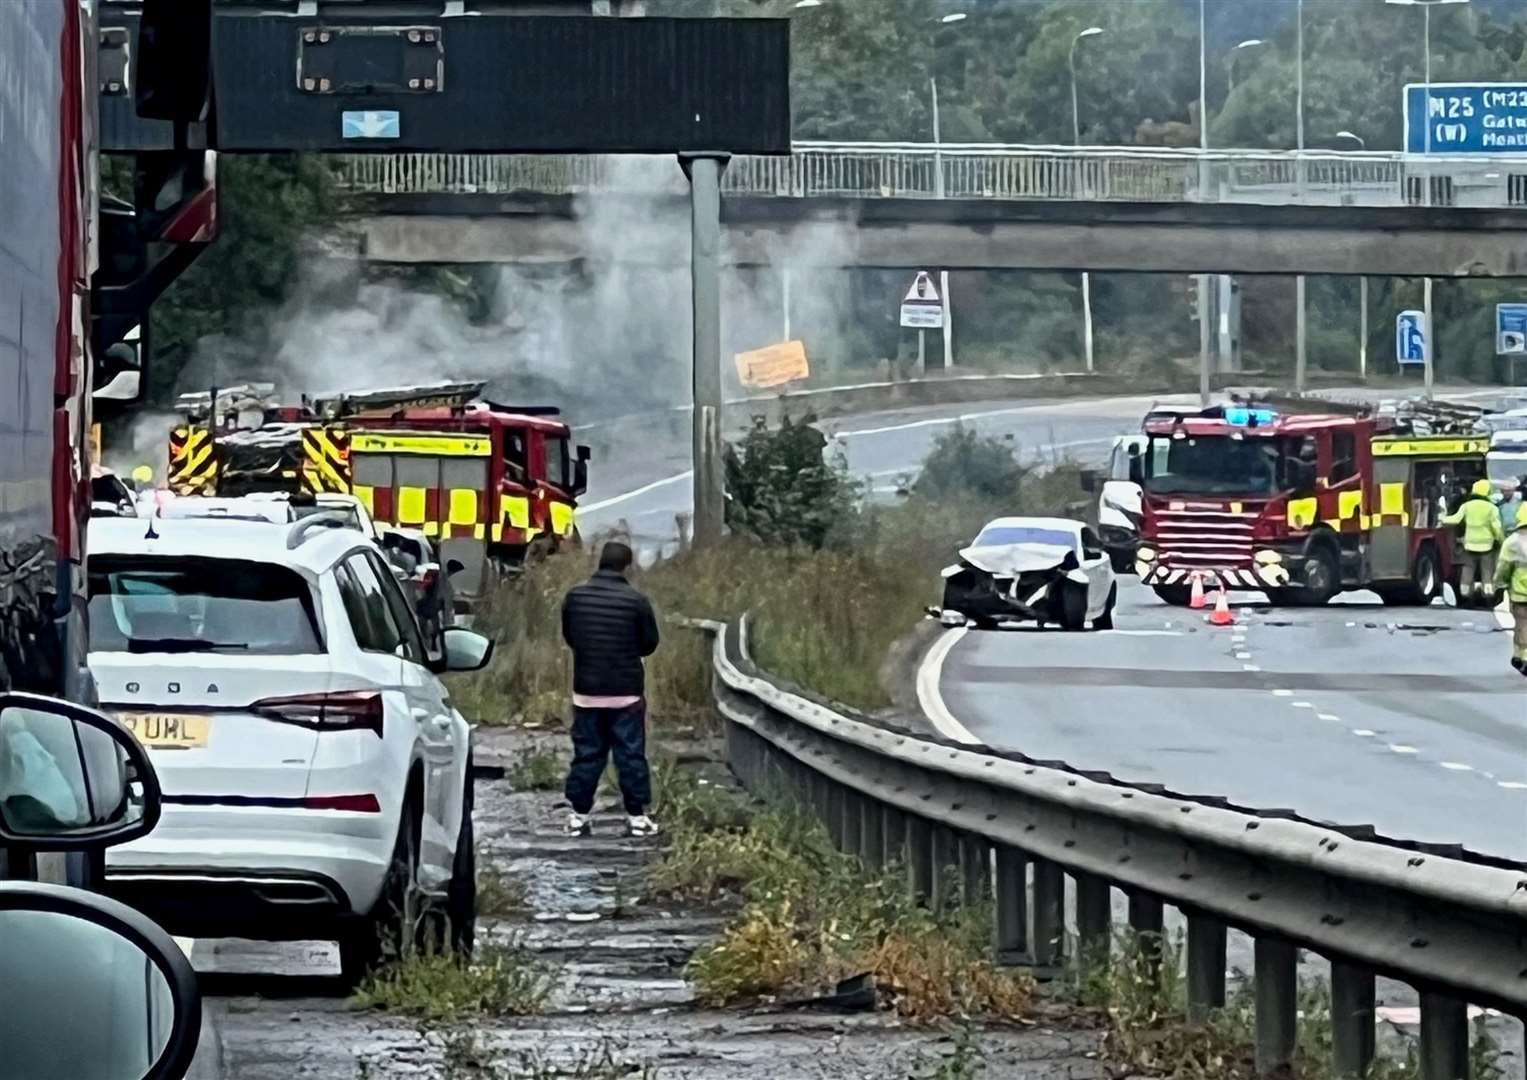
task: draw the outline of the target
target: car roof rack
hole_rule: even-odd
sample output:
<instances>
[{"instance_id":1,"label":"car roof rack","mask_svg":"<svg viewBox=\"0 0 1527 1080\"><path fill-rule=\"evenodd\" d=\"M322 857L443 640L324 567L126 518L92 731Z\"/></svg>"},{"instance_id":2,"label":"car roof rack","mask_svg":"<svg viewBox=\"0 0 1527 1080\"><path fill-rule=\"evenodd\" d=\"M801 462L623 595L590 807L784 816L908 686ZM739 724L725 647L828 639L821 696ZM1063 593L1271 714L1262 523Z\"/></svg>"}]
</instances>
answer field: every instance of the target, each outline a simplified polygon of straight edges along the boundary
<instances>
[{"instance_id":1,"label":"car roof rack","mask_svg":"<svg viewBox=\"0 0 1527 1080\"><path fill-rule=\"evenodd\" d=\"M287 550L295 550L311 538L311 534L320 529L343 528L350 526L350 520L346 514L336 511L322 511L303 517L290 526L286 539Z\"/></svg>"}]
</instances>

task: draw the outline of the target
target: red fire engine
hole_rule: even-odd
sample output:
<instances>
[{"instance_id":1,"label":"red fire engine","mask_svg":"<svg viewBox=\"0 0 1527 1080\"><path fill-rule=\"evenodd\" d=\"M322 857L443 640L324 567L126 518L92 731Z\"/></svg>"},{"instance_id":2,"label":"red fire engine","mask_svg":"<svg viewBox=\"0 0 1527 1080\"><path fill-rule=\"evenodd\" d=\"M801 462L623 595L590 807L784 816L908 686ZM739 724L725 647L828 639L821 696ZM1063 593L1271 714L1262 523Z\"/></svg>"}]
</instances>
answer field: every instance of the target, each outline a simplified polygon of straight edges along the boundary
<instances>
[{"instance_id":1,"label":"red fire engine","mask_svg":"<svg viewBox=\"0 0 1527 1080\"><path fill-rule=\"evenodd\" d=\"M1488 437L1458 433L1459 423L1419 421L1411 411L1385 417L1369 408L1307 402L1293 409L1242 405L1216 406L1197 412L1156 411L1146 417L1139 479L1144 492L1142 537L1135 567L1141 579L1170 604L1187 604L1195 574L1209 587L1262 590L1274 604L1321 604L1346 589L1372 589L1387 603L1429 603L1455 571L1455 533L1440 522L1485 472Z\"/></svg>"}]
</instances>

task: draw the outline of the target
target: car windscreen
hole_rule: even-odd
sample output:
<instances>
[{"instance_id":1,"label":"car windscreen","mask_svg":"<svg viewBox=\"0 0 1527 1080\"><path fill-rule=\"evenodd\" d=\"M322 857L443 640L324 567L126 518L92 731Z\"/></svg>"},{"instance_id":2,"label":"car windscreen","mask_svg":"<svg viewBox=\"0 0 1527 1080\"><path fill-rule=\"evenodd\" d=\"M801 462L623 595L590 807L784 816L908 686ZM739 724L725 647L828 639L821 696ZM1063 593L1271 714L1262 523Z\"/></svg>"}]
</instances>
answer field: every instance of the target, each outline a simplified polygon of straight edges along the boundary
<instances>
[{"instance_id":1,"label":"car windscreen","mask_svg":"<svg viewBox=\"0 0 1527 1080\"><path fill-rule=\"evenodd\" d=\"M313 598L308 582L286 567L246 560L194 557L91 555L88 562L90 650L106 652L223 652L243 654L308 654L323 652Z\"/></svg>"},{"instance_id":2,"label":"car windscreen","mask_svg":"<svg viewBox=\"0 0 1527 1080\"><path fill-rule=\"evenodd\" d=\"M293 515L299 519L321 513L333 516L341 516L343 520L343 527L361 530L361 522L357 511L354 505L350 504L339 505L318 503L314 504L293 505Z\"/></svg>"},{"instance_id":3,"label":"car windscreen","mask_svg":"<svg viewBox=\"0 0 1527 1080\"><path fill-rule=\"evenodd\" d=\"M1156 493L1270 495L1286 489L1302 487L1305 471L1311 484L1314 480L1313 457L1307 465L1293 455L1313 449L1313 442L1285 447L1286 440L1270 437L1207 436L1153 437L1147 452L1145 490Z\"/></svg>"},{"instance_id":4,"label":"car windscreen","mask_svg":"<svg viewBox=\"0 0 1527 1080\"><path fill-rule=\"evenodd\" d=\"M1487 465L1488 477L1497 483L1509 481L1514 482L1527 475L1527 444L1519 449L1513 446L1503 451L1492 450L1487 457Z\"/></svg>"},{"instance_id":5,"label":"car windscreen","mask_svg":"<svg viewBox=\"0 0 1527 1080\"><path fill-rule=\"evenodd\" d=\"M979 547L989 547L1019 544L1037 544L1063 547L1074 551L1077 545L1077 538L1075 534L1065 530L1033 526L989 526L981 531L972 546Z\"/></svg>"}]
</instances>

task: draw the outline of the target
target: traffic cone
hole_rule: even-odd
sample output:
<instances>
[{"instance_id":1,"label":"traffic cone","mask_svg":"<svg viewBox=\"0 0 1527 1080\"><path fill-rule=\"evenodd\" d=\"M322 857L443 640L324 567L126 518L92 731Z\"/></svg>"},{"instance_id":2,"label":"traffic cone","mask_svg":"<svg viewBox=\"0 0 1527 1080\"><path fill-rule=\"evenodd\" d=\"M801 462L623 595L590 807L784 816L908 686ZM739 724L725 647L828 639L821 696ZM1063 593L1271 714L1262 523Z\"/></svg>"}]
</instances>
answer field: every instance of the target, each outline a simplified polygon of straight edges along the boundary
<instances>
[{"instance_id":1,"label":"traffic cone","mask_svg":"<svg viewBox=\"0 0 1527 1080\"><path fill-rule=\"evenodd\" d=\"M1229 607L1227 593L1222 584L1219 590L1216 601L1215 607L1208 620L1210 624L1218 626L1233 625L1234 619Z\"/></svg>"},{"instance_id":2,"label":"traffic cone","mask_svg":"<svg viewBox=\"0 0 1527 1080\"><path fill-rule=\"evenodd\" d=\"M1192 583L1189 607L1193 609L1203 609L1206 605L1206 598L1203 585L1202 574L1195 571L1191 576Z\"/></svg>"}]
</instances>

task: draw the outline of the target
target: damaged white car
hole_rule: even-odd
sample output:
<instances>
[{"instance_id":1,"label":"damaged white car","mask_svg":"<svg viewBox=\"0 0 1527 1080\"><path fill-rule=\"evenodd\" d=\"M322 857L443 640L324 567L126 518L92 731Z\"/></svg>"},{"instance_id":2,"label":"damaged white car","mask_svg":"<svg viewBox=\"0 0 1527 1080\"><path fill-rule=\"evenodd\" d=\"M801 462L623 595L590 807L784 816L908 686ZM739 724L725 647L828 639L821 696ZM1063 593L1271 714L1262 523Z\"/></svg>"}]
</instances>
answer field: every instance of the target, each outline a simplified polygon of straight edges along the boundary
<instances>
[{"instance_id":1,"label":"damaged white car","mask_svg":"<svg viewBox=\"0 0 1527 1080\"><path fill-rule=\"evenodd\" d=\"M960 563L943 569L944 589L942 609L934 609L946 625L962 625L972 620L978 628L990 629L1007 620L1033 621L1041 627L1052 623L1068 630L1111 629L1118 588L1109 558L1094 531L1080 521L1059 518L1007 517L990 521L970 545L960 551Z\"/></svg>"}]
</instances>

